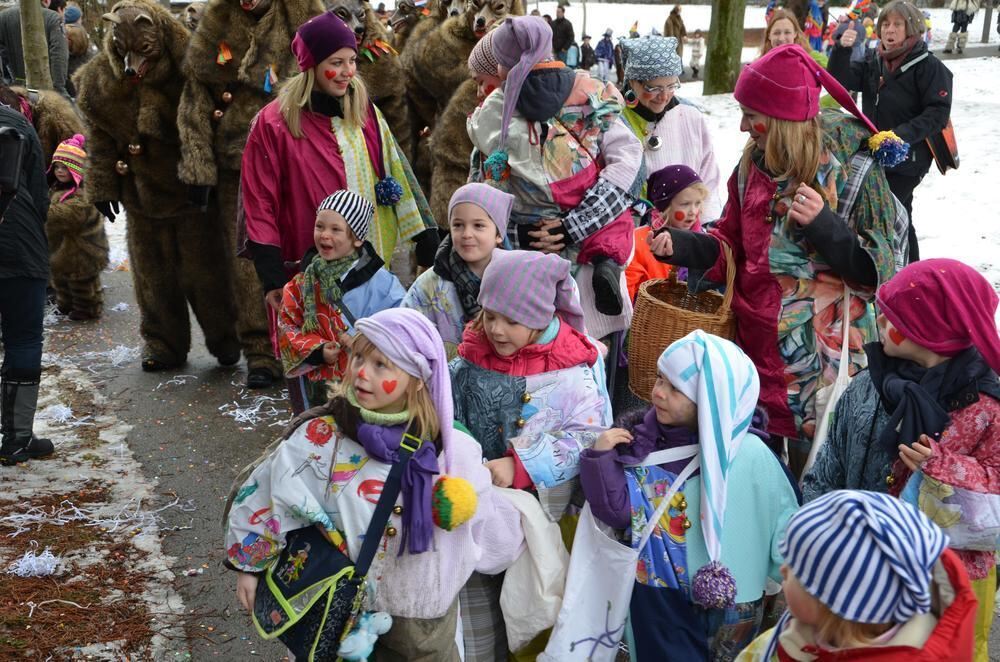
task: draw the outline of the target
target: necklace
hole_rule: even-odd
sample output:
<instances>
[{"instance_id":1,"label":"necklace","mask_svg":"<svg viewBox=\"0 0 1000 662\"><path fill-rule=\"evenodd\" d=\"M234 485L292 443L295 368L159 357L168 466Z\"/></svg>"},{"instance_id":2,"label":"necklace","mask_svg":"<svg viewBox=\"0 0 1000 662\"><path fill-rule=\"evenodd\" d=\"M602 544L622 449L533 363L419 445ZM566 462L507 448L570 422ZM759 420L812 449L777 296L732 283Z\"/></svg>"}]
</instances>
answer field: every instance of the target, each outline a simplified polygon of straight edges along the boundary
<instances>
[{"instance_id":1,"label":"necklace","mask_svg":"<svg viewBox=\"0 0 1000 662\"><path fill-rule=\"evenodd\" d=\"M662 147L662 141L661 137L654 134L662 117L655 122L648 122L645 128L646 140L645 145L648 150L657 151Z\"/></svg>"}]
</instances>

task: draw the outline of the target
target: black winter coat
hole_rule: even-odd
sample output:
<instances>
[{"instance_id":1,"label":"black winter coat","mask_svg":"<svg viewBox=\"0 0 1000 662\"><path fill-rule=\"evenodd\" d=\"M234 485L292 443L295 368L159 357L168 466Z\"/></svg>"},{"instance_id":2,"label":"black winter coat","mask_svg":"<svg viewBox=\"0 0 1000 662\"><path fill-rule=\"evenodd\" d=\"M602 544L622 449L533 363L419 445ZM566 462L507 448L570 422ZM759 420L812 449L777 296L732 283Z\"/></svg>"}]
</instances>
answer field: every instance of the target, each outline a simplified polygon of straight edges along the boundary
<instances>
[{"instance_id":1,"label":"black winter coat","mask_svg":"<svg viewBox=\"0 0 1000 662\"><path fill-rule=\"evenodd\" d=\"M594 48L584 43L580 48L581 57L579 67L580 69L587 70L591 69L597 62Z\"/></svg>"},{"instance_id":2,"label":"black winter coat","mask_svg":"<svg viewBox=\"0 0 1000 662\"><path fill-rule=\"evenodd\" d=\"M49 255L45 227L49 204L49 193L45 176L45 167L40 142L34 129L24 116L8 107L0 105L0 127L11 127L28 138L28 147L24 159L18 192L7 208L0 223L0 279L19 277L49 279Z\"/></svg>"},{"instance_id":3,"label":"black winter coat","mask_svg":"<svg viewBox=\"0 0 1000 662\"><path fill-rule=\"evenodd\" d=\"M575 40L575 33L571 22L568 19L564 18L557 18L552 22L551 27L553 35L552 38L552 46L554 53L558 53L568 50Z\"/></svg>"},{"instance_id":4,"label":"black winter coat","mask_svg":"<svg viewBox=\"0 0 1000 662\"><path fill-rule=\"evenodd\" d=\"M835 46L829 61L828 70L846 89L862 92L862 112L881 130L892 130L911 146L906 162L892 168L887 168L885 172L908 176L924 176L931 165L932 156L926 139L942 131L949 121L952 99L952 73L936 56L929 52L923 41L917 43L896 72L889 72L876 48L869 50L863 61L850 62L851 48Z\"/></svg>"}]
</instances>

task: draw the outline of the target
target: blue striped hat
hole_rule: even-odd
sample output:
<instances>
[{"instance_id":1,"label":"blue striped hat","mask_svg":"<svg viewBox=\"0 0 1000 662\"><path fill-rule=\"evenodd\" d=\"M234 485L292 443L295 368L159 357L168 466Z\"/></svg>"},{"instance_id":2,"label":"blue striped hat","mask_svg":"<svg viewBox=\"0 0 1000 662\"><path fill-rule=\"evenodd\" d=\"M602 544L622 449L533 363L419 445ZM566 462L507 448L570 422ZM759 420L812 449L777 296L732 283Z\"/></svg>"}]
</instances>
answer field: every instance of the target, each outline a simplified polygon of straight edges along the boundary
<instances>
[{"instance_id":1,"label":"blue striped hat","mask_svg":"<svg viewBox=\"0 0 1000 662\"><path fill-rule=\"evenodd\" d=\"M343 217L354 234L359 241L366 241L371 224L375 209L374 205L368 200L362 196L349 190L338 190L323 200L317 210L317 214L322 211L327 210L335 211Z\"/></svg>"},{"instance_id":2,"label":"blue striped hat","mask_svg":"<svg viewBox=\"0 0 1000 662\"><path fill-rule=\"evenodd\" d=\"M801 508L790 520L779 550L803 588L841 618L860 623L905 623L918 614L927 613L931 606L931 575L933 567L947 544L947 537L936 524L910 505L886 494L862 491L838 490L827 494Z\"/></svg>"}]
</instances>

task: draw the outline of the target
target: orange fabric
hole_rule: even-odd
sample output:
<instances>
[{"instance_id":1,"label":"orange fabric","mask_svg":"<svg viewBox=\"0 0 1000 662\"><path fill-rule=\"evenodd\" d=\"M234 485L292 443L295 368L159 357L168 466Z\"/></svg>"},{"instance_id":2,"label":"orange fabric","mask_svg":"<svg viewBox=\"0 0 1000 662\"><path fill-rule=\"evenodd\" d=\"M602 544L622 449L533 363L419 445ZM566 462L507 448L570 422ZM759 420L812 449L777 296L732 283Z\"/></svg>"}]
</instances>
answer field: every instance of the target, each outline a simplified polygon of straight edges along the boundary
<instances>
[{"instance_id":1,"label":"orange fabric","mask_svg":"<svg viewBox=\"0 0 1000 662\"><path fill-rule=\"evenodd\" d=\"M667 278L670 272L671 266L658 260L652 253L647 243L647 238L651 231L651 227L645 226L635 229L634 240L635 249L633 258L626 268L625 274L630 297L634 302L640 285L648 280L655 279Z\"/></svg>"}]
</instances>

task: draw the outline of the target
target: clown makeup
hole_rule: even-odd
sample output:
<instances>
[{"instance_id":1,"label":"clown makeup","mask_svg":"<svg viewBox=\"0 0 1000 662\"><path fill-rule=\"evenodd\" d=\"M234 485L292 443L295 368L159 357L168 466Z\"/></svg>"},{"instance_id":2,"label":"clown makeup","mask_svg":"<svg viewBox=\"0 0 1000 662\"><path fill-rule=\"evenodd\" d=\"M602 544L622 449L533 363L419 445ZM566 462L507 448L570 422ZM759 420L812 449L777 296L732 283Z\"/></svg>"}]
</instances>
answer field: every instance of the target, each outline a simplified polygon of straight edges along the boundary
<instances>
[{"instance_id":1,"label":"clown makeup","mask_svg":"<svg viewBox=\"0 0 1000 662\"><path fill-rule=\"evenodd\" d=\"M315 76L315 83L322 92L334 97L342 97L347 93L351 81L356 74L357 66L357 54L353 49L346 47L338 50L321 62L314 68Z\"/></svg>"},{"instance_id":2,"label":"clown makeup","mask_svg":"<svg viewBox=\"0 0 1000 662\"><path fill-rule=\"evenodd\" d=\"M407 398L407 390L413 377L395 365L378 350L374 349L365 356L358 354L353 355L350 364L351 381L359 405L368 410L385 413L398 413L406 410Z\"/></svg>"},{"instance_id":3,"label":"clown makeup","mask_svg":"<svg viewBox=\"0 0 1000 662\"><path fill-rule=\"evenodd\" d=\"M493 250L502 243L497 226L482 208L472 203L464 202L455 205L451 212L450 221L450 230L453 249L475 274L481 277L490 260Z\"/></svg>"},{"instance_id":4,"label":"clown makeup","mask_svg":"<svg viewBox=\"0 0 1000 662\"><path fill-rule=\"evenodd\" d=\"M748 133L758 149L764 150L767 143L767 116L757 112L745 106L741 105L741 114L740 130Z\"/></svg>"},{"instance_id":5,"label":"clown makeup","mask_svg":"<svg viewBox=\"0 0 1000 662\"><path fill-rule=\"evenodd\" d=\"M926 368L930 368L948 360L947 356L940 355L922 346L907 338L883 314L879 314L876 321L880 334L883 350L886 355L894 358L911 361Z\"/></svg>"},{"instance_id":6,"label":"clown makeup","mask_svg":"<svg viewBox=\"0 0 1000 662\"><path fill-rule=\"evenodd\" d=\"M673 199L663 215L670 228L689 230L699 221L703 200L703 194L698 188L688 187L678 193Z\"/></svg>"},{"instance_id":7,"label":"clown makeup","mask_svg":"<svg viewBox=\"0 0 1000 662\"><path fill-rule=\"evenodd\" d=\"M499 87L502 81L498 76L492 76L476 72L472 72L472 78L477 82L477 95L478 101L482 102L494 90Z\"/></svg>"},{"instance_id":8,"label":"clown makeup","mask_svg":"<svg viewBox=\"0 0 1000 662\"><path fill-rule=\"evenodd\" d=\"M494 351L498 356L505 357L511 356L524 347L535 342L541 334L542 330L535 330L514 321L496 312L485 309L482 312L482 323L485 334Z\"/></svg>"},{"instance_id":9,"label":"clown makeup","mask_svg":"<svg viewBox=\"0 0 1000 662\"><path fill-rule=\"evenodd\" d=\"M697 405L680 391L676 389L670 381L662 374L658 374L651 393L651 401L658 422L662 424L683 427L693 430L697 430Z\"/></svg>"},{"instance_id":10,"label":"clown makeup","mask_svg":"<svg viewBox=\"0 0 1000 662\"><path fill-rule=\"evenodd\" d=\"M314 242L319 255L325 260L329 261L346 257L362 246L363 242L357 239L342 215L332 210L322 210L317 215L314 226Z\"/></svg>"},{"instance_id":11,"label":"clown makeup","mask_svg":"<svg viewBox=\"0 0 1000 662\"><path fill-rule=\"evenodd\" d=\"M57 162L53 163L53 177L59 182L64 184L69 183L73 180L70 171L64 164Z\"/></svg>"},{"instance_id":12,"label":"clown makeup","mask_svg":"<svg viewBox=\"0 0 1000 662\"><path fill-rule=\"evenodd\" d=\"M655 114L662 113L673 98L675 93L680 87L679 77L675 76L666 76L644 81L630 81L629 83L639 102L647 109Z\"/></svg>"}]
</instances>

